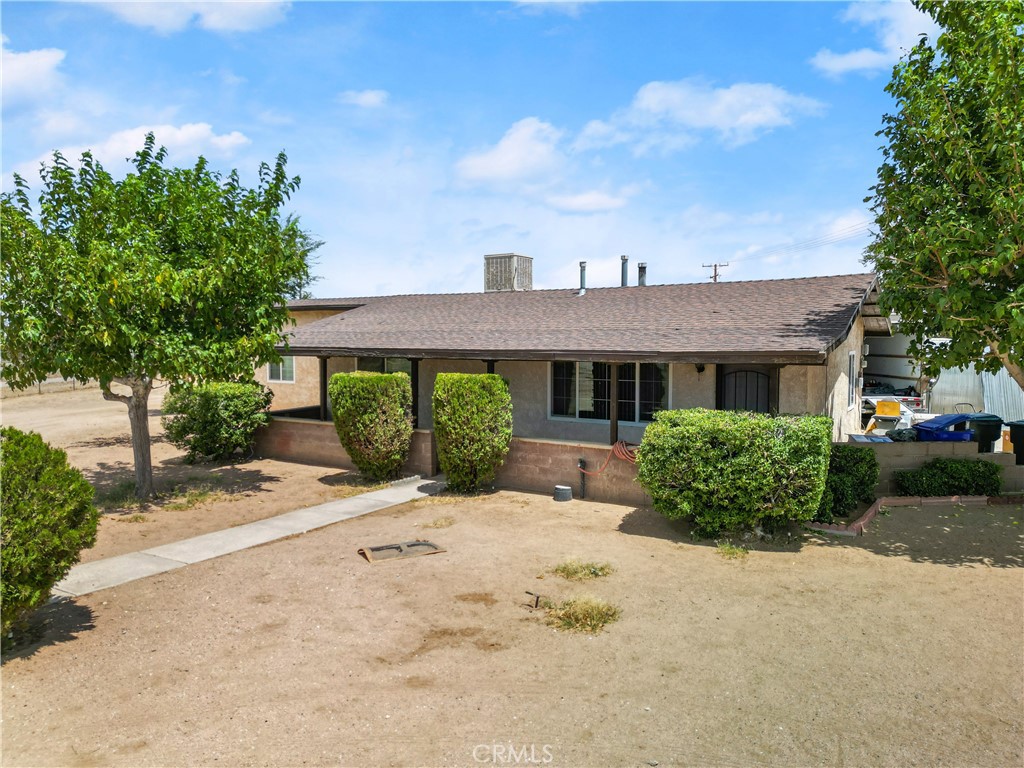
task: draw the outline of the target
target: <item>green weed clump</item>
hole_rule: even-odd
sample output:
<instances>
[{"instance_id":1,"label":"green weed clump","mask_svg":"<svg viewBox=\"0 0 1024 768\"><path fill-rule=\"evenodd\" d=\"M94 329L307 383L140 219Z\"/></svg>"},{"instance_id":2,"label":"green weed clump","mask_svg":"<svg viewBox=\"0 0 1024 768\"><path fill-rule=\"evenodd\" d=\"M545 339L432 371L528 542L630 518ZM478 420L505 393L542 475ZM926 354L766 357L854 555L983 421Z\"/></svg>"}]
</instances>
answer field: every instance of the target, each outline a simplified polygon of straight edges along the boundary
<instances>
[{"instance_id":1,"label":"green weed clump","mask_svg":"<svg viewBox=\"0 0 1024 768\"><path fill-rule=\"evenodd\" d=\"M586 562L576 559L570 559L555 567L551 572L570 581L584 581L607 576L614 571L609 563Z\"/></svg>"},{"instance_id":2,"label":"green weed clump","mask_svg":"<svg viewBox=\"0 0 1024 768\"><path fill-rule=\"evenodd\" d=\"M621 614L620 609L602 600L591 597L579 597L566 600L556 604L549 602L545 604L548 624L558 629L595 634L599 632L608 624L617 620Z\"/></svg>"}]
</instances>

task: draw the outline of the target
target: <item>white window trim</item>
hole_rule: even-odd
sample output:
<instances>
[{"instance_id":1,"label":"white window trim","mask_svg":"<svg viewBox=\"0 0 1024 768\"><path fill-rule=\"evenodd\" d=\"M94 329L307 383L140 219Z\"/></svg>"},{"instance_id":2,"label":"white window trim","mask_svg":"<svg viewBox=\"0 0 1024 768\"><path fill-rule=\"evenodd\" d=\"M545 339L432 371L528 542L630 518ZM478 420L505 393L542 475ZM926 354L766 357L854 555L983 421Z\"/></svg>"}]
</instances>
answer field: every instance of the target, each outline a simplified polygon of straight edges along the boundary
<instances>
[{"instance_id":1,"label":"white window trim","mask_svg":"<svg viewBox=\"0 0 1024 768\"><path fill-rule=\"evenodd\" d=\"M610 424L611 419L594 419L557 415L552 413L552 370L554 361L548 361L547 366L547 382L546 407L547 419L551 421L586 424ZM672 410L673 380L673 364L665 361L648 361L641 361L666 364L668 370L667 395L667 403L666 410ZM579 409L578 386L579 369L578 364L585 361L564 359L557 362L573 362L576 366L576 413ZM639 427L649 425L651 421L643 421L619 419L620 424ZM639 414L639 387L638 385L635 405L637 414ZM639 375L639 362L634 362L637 380Z\"/></svg>"},{"instance_id":2,"label":"white window trim","mask_svg":"<svg viewBox=\"0 0 1024 768\"><path fill-rule=\"evenodd\" d=\"M273 363L268 363L267 370L267 379L268 383L277 383L294 384L295 382L295 357L290 355L282 356L282 362L277 364ZM274 365L279 365L283 374L284 370L284 359L291 359L292 363L292 379L278 378L273 378L271 373Z\"/></svg>"},{"instance_id":3,"label":"white window trim","mask_svg":"<svg viewBox=\"0 0 1024 768\"><path fill-rule=\"evenodd\" d=\"M855 351L848 352L848 365L847 374L849 379L848 384L848 412L857 407L859 399L857 396L857 380L859 372L857 365L857 355Z\"/></svg>"}]
</instances>

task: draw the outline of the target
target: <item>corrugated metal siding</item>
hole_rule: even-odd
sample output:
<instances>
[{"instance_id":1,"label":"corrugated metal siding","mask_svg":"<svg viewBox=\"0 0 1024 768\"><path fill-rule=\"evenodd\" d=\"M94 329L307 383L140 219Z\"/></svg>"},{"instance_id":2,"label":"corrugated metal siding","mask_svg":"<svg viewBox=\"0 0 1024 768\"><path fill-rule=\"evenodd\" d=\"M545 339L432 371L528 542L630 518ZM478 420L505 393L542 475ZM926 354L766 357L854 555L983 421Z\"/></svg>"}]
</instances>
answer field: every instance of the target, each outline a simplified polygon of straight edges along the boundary
<instances>
[{"instance_id":1,"label":"corrugated metal siding","mask_svg":"<svg viewBox=\"0 0 1024 768\"><path fill-rule=\"evenodd\" d=\"M1009 375L1006 370L1002 369L996 374L983 373L981 377L984 391L984 411L1000 416L1006 422L1024 419L1024 391Z\"/></svg>"},{"instance_id":2,"label":"corrugated metal siding","mask_svg":"<svg viewBox=\"0 0 1024 768\"><path fill-rule=\"evenodd\" d=\"M974 366L969 366L966 370L948 369L943 369L931 392L928 409L932 413L956 413L955 406L962 403L970 403L976 411L984 411L984 392L981 378L975 371Z\"/></svg>"}]
</instances>

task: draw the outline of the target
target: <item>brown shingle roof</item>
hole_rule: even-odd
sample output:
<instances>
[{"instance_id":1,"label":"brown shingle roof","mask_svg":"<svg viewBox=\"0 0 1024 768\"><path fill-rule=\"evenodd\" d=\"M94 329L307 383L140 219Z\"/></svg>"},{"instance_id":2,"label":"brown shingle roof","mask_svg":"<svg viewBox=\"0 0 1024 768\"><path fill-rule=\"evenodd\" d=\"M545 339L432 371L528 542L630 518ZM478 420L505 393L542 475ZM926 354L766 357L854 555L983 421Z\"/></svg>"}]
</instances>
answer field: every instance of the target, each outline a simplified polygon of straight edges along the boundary
<instances>
[{"instance_id":1,"label":"brown shingle roof","mask_svg":"<svg viewBox=\"0 0 1024 768\"><path fill-rule=\"evenodd\" d=\"M375 297L369 300L327 299L322 306L350 306L367 301L358 308L291 330L290 353L300 355L421 357L426 358L631 360L642 359L699 362L823 362L828 351L845 338L862 305L874 294L875 275L854 275L777 280L602 288L588 289L583 296L576 289Z\"/></svg>"}]
</instances>

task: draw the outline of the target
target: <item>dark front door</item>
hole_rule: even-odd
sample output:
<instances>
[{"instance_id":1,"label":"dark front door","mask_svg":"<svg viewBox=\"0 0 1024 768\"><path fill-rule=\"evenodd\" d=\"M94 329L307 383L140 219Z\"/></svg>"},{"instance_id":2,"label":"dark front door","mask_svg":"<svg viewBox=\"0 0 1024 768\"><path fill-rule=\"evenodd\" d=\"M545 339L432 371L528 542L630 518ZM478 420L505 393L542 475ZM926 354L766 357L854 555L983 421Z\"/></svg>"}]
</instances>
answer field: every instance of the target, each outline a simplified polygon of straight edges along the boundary
<instances>
[{"instance_id":1,"label":"dark front door","mask_svg":"<svg viewBox=\"0 0 1024 768\"><path fill-rule=\"evenodd\" d=\"M717 370L717 409L725 410L751 411L761 413L772 413L778 411L778 390L779 368L775 366L737 365L718 365Z\"/></svg>"}]
</instances>

